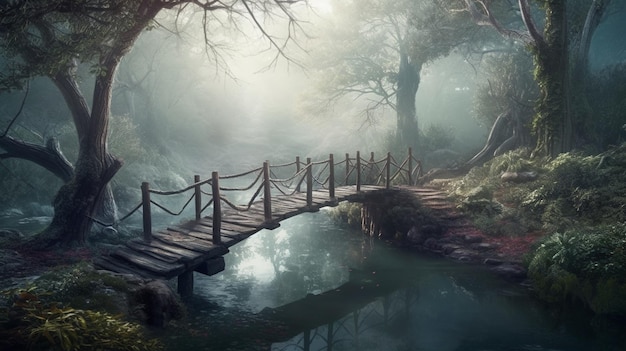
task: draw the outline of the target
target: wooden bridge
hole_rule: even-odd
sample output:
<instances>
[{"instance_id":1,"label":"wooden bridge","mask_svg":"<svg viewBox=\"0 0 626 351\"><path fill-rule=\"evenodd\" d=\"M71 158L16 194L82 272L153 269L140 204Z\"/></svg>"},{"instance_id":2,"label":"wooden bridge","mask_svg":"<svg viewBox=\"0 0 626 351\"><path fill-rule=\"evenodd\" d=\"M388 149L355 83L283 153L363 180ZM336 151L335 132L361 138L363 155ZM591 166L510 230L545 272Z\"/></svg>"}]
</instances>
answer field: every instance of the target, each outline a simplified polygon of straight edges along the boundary
<instances>
[{"instance_id":1,"label":"wooden bridge","mask_svg":"<svg viewBox=\"0 0 626 351\"><path fill-rule=\"evenodd\" d=\"M141 209L143 214L143 237L131 240L111 253L101 256L94 260L94 265L98 268L121 273L128 273L147 278L171 279L178 276L178 291L183 297L193 292L193 271L213 276L224 269L223 255L229 252L228 248L242 241L260 230L278 228L280 221L305 212L314 212L325 206L336 206L340 201L362 202L367 196L401 186L412 186L421 174L421 163L416 160L410 150L402 162L397 162L391 153L376 161L372 152L369 159L362 158L359 151L354 158L347 155L340 161L336 162L332 154L325 160L314 162L309 158L304 163L298 158L290 164L272 165L266 161L263 166L240 174L223 176L213 171L211 178L202 180L197 174L194 178L194 183L183 189L172 191L151 190L149 183L142 183L142 202L122 220ZM152 205L172 215L180 215L193 200L195 207L195 219L154 232L152 228ZM174 212L155 201L154 197L179 195L191 193L179 212ZM234 197L250 198L244 205L236 205ZM428 195L428 191L413 187L412 193ZM205 211L212 215L203 216Z\"/></svg>"}]
</instances>

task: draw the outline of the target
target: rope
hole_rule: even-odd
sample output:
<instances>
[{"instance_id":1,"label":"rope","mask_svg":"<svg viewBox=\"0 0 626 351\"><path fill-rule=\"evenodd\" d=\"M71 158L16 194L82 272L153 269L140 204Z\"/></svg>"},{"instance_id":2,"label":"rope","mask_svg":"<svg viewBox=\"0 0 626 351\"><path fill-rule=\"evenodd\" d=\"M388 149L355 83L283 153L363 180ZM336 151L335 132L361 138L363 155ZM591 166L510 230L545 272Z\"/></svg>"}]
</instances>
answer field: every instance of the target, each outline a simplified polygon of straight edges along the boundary
<instances>
[{"instance_id":1,"label":"rope","mask_svg":"<svg viewBox=\"0 0 626 351\"><path fill-rule=\"evenodd\" d=\"M253 182L248 186L244 188L235 188L221 187L220 185L220 190L227 191L246 191L251 189L257 182L260 178L262 174L262 172L259 172Z\"/></svg>"},{"instance_id":2,"label":"rope","mask_svg":"<svg viewBox=\"0 0 626 351\"><path fill-rule=\"evenodd\" d=\"M156 201L150 200L150 202L164 211L171 215L177 216L181 214L185 209L191 201L194 198L195 194L192 194L190 197L179 212L178 213L174 213L174 212L168 209L162 205L158 204Z\"/></svg>"},{"instance_id":3,"label":"rope","mask_svg":"<svg viewBox=\"0 0 626 351\"><path fill-rule=\"evenodd\" d=\"M88 215L87 216L89 219L102 226L107 227L114 227L118 225L120 223L128 218L142 207L143 203L139 203L136 207L127 214L121 218L117 220L117 221L110 224L105 223L95 218Z\"/></svg>"},{"instance_id":4,"label":"rope","mask_svg":"<svg viewBox=\"0 0 626 351\"><path fill-rule=\"evenodd\" d=\"M149 192L154 194L161 195L171 195L180 194L189 190L193 189L197 186L200 186L204 184L210 184L212 180L205 180L195 183L194 183L182 189L173 191L163 191L151 189L149 189Z\"/></svg>"},{"instance_id":5,"label":"rope","mask_svg":"<svg viewBox=\"0 0 626 351\"><path fill-rule=\"evenodd\" d=\"M224 176L220 176L219 179L231 179L243 176L248 175L255 172L263 170L262 169L262 167L259 167L252 170L245 172L237 174Z\"/></svg>"}]
</instances>

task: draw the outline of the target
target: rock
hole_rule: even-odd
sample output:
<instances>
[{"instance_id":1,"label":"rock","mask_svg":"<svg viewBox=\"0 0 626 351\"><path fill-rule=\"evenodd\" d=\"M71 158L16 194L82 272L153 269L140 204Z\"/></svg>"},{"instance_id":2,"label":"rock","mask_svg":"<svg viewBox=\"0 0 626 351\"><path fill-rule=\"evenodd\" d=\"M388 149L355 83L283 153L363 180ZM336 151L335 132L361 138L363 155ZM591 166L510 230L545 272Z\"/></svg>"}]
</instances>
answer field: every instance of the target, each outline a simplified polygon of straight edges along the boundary
<instances>
[{"instance_id":1,"label":"rock","mask_svg":"<svg viewBox=\"0 0 626 351\"><path fill-rule=\"evenodd\" d=\"M537 172L531 172L504 172L501 176L501 180L505 182L516 182L518 183L532 181L536 180L538 176Z\"/></svg>"},{"instance_id":2,"label":"rock","mask_svg":"<svg viewBox=\"0 0 626 351\"><path fill-rule=\"evenodd\" d=\"M455 250L448 255L451 258L461 261L471 261L476 259L480 256L479 255L478 253L472 250L464 248L460 248Z\"/></svg>"},{"instance_id":3,"label":"rock","mask_svg":"<svg viewBox=\"0 0 626 351\"><path fill-rule=\"evenodd\" d=\"M503 264L503 261L498 259L492 258L486 258L483 262L483 264L491 266L495 266Z\"/></svg>"},{"instance_id":4,"label":"rock","mask_svg":"<svg viewBox=\"0 0 626 351\"><path fill-rule=\"evenodd\" d=\"M182 305L179 301L175 292L162 280L153 280L140 287L135 294L137 302L141 304L143 308L143 316L147 324L159 327L165 327L170 320L181 318L183 309Z\"/></svg>"},{"instance_id":5,"label":"rock","mask_svg":"<svg viewBox=\"0 0 626 351\"><path fill-rule=\"evenodd\" d=\"M425 242L429 238L437 237L441 236L443 230L441 226L430 224L426 224L428 225L423 225L418 227L414 225L407 233L407 239L413 243L417 244L421 244Z\"/></svg>"},{"instance_id":6,"label":"rock","mask_svg":"<svg viewBox=\"0 0 626 351\"><path fill-rule=\"evenodd\" d=\"M454 251L461 248L462 247L456 244L455 244L447 243L449 244L445 244L441 245L441 249L443 250L444 254L448 255L452 253Z\"/></svg>"},{"instance_id":7,"label":"rock","mask_svg":"<svg viewBox=\"0 0 626 351\"><path fill-rule=\"evenodd\" d=\"M10 208L0 212L0 217L20 217L24 216L24 212L19 209L15 208Z\"/></svg>"},{"instance_id":8,"label":"rock","mask_svg":"<svg viewBox=\"0 0 626 351\"><path fill-rule=\"evenodd\" d=\"M527 276L527 272L525 268L519 264L513 263L504 263L502 264L491 268L494 272L505 279L518 282L524 280Z\"/></svg>"},{"instance_id":9,"label":"rock","mask_svg":"<svg viewBox=\"0 0 626 351\"><path fill-rule=\"evenodd\" d=\"M463 236L463 241L466 243L471 244L476 243L480 243L484 240L483 239L481 236L477 235L474 235L468 234Z\"/></svg>"},{"instance_id":10,"label":"rock","mask_svg":"<svg viewBox=\"0 0 626 351\"><path fill-rule=\"evenodd\" d=\"M423 244L424 247L430 250L441 250L442 248L441 244L439 243L437 239L433 238L429 238L425 240Z\"/></svg>"},{"instance_id":11,"label":"rock","mask_svg":"<svg viewBox=\"0 0 626 351\"><path fill-rule=\"evenodd\" d=\"M418 244L420 244L424 242L426 238L420 232L415 225L407 232L407 238L410 242Z\"/></svg>"},{"instance_id":12,"label":"rock","mask_svg":"<svg viewBox=\"0 0 626 351\"><path fill-rule=\"evenodd\" d=\"M487 188L482 186L478 186L470 190L467 194L466 199L470 201L482 199L491 199L492 197L492 191Z\"/></svg>"},{"instance_id":13,"label":"rock","mask_svg":"<svg viewBox=\"0 0 626 351\"><path fill-rule=\"evenodd\" d=\"M492 244L488 243L475 243L470 246L473 250L474 250L483 252L492 250L496 248L496 246Z\"/></svg>"}]
</instances>

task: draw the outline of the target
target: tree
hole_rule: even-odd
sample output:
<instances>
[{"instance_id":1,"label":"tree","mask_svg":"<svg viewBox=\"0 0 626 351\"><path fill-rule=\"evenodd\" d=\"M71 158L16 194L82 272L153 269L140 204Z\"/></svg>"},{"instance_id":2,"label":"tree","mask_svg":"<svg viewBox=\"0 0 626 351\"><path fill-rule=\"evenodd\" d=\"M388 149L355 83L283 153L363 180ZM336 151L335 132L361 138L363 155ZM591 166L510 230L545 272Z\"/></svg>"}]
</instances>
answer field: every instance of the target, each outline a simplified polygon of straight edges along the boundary
<instances>
[{"instance_id":1,"label":"tree","mask_svg":"<svg viewBox=\"0 0 626 351\"><path fill-rule=\"evenodd\" d=\"M319 55L315 55L323 83L320 89L327 93L331 102L346 96L367 99L368 103L363 112L367 120L372 120L374 115L389 107L396 113L396 121L395 146L399 148L413 147L417 151L419 133L415 102L415 97L419 87L422 67L438 58L446 56L456 47L468 41L475 29L446 12L443 1L379 0L365 0L361 1L337 1L334 5L335 23L331 24L329 31L330 39L321 46L323 51Z\"/></svg>"},{"instance_id":2,"label":"tree","mask_svg":"<svg viewBox=\"0 0 626 351\"><path fill-rule=\"evenodd\" d=\"M494 4L507 6L507 2L494 2L486 0L462 0L463 7L472 17L475 23L493 27L504 36L518 40L522 44L529 46L534 59L535 77L540 89L540 96L537 102L532 128L537 137L536 152L553 156L562 152L570 151L574 146L576 134L585 132L575 130L575 123L572 110L572 77L569 73L574 71L578 80L586 69L589 47L593 34L612 0L593 0L589 6L587 1L567 0L542 0L538 2L545 15L543 33L539 31L528 0L520 0L517 6L525 31L505 26L495 17ZM574 25L570 24L571 12L570 7L588 6L583 24Z\"/></svg>"},{"instance_id":3,"label":"tree","mask_svg":"<svg viewBox=\"0 0 626 351\"><path fill-rule=\"evenodd\" d=\"M138 37L157 23L157 16L165 10L175 9L177 17L184 20L187 11L201 11L203 19L202 23L207 47L211 47L213 23L222 19L217 15L224 14L231 21L245 20L257 27L265 38L280 54L284 54L285 44L292 40L292 32L297 25L289 6L305 0L239 0L223 1L171 0L139 0L135 1L117 0L51 0L33 2L29 1L3 2L0 6L0 43L5 60L0 78L0 87L6 90L19 88L32 77L42 76L50 78L63 97L70 111L78 140L79 151L75 164L70 164L54 141L44 147L19 141L8 134L11 122L0 139L0 147L5 150L3 157L25 158L44 166L52 171L67 174L67 180L54 199L54 216L50 225L37 239L45 245L83 243L92 226L91 218L102 201L108 183L122 166L123 162L110 153L107 145L114 78L121 59L131 50ZM261 17L267 15L285 16L290 30L284 38L275 37L264 29ZM93 81L93 94L90 100L82 91L77 70L84 64L90 65Z\"/></svg>"}]
</instances>

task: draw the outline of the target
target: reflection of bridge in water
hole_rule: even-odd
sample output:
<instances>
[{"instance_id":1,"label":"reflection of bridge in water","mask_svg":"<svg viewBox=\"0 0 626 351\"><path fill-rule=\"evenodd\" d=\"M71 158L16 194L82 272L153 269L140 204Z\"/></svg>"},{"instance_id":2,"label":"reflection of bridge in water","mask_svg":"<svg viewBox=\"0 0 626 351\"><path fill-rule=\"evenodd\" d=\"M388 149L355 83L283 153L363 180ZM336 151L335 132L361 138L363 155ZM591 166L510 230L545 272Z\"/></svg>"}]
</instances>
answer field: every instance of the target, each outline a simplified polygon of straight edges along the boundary
<instances>
[{"instance_id":1,"label":"reflection of bridge in water","mask_svg":"<svg viewBox=\"0 0 626 351\"><path fill-rule=\"evenodd\" d=\"M93 264L99 268L121 273L129 273L148 278L170 279L178 276L178 290L181 295L190 295L193 290L193 271L213 276L224 269L223 255L229 252L228 248L242 241L260 230L278 228L280 221L305 212L314 212L325 206L336 206L340 201L366 202L374 196L391 192L404 192L421 200L428 199L430 207L444 206L439 192L413 186L421 173L421 165L409 149L408 156L400 163L389 153L381 160L375 160L373 152L369 160L362 158L358 151L354 159L347 154L343 160L336 162L332 154L325 160L313 163L309 157L304 164L298 157L293 163L271 166L267 161L261 167L237 175L221 176L215 171L210 179L201 180L199 176L195 176L194 183L183 189L172 191L160 191L151 189L148 183L142 183L142 201L126 218L139 209L143 210L143 238L133 239L109 254L97 258ZM180 215L192 201L195 206L195 220L171 226L156 232L152 232L151 204L172 215ZM187 193L191 193L179 212L171 211L154 200L154 196L172 196ZM235 205L232 198L251 195L244 205ZM247 179L253 179L248 186L238 187L232 184L239 184ZM211 209L212 215L203 217L203 211ZM227 193L236 194L228 199ZM375 232L380 228L371 228Z\"/></svg>"},{"instance_id":2,"label":"reflection of bridge in water","mask_svg":"<svg viewBox=\"0 0 626 351\"><path fill-rule=\"evenodd\" d=\"M271 349L282 350L298 349L299 350L324 349L329 351L338 346L345 346L351 349L359 349L361 334L372 329L381 329L389 327L396 319L407 320L411 307L417 298L416 290L405 280L406 275L392 271L388 272L372 270L351 270L349 281L334 289L317 295L309 295L302 299L276 308L267 308L260 312L262 317L285 326L281 334L281 342Z\"/></svg>"}]
</instances>

